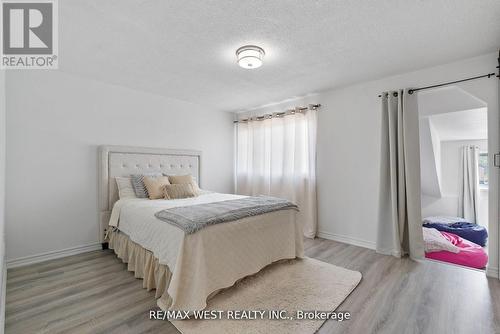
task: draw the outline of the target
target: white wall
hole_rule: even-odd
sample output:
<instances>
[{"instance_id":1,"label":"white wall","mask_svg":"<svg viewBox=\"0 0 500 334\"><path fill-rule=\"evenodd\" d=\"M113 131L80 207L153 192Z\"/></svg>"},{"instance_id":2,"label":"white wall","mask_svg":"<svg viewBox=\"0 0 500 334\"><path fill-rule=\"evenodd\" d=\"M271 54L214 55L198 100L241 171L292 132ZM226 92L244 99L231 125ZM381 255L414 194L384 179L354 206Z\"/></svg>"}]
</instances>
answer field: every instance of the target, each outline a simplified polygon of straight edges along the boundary
<instances>
[{"instance_id":1,"label":"white wall","mask_svg":"<svg viewBox=\"0 0 500 334\"><path fill-rule=\"evenodd\" d=\"M1 311L5 309L6 276L5 247L5 180L5 138L6 140L5 133L6 128L5 121L5 72L0 69L0 334L4 333L4 322L5 312Z\"/></svg>"},{"instance_id":2,"label":"white wall","mask_svg":"<svg viewBox=\"0 0 500 334\"><path fill-rule=\"evenodd\" d=\"M421 184L421 191L423 195L438 197L441 197L441 176L438 172L441 167L441 163L440 140L439 135L429 117L420 118L419 122L420 140L420 148Z\"/></svg>"},{"instance_id":3,"label":"white wall","mask_svg":"<svg viewBox=\"0 0 500 334\"><path fill-rule=\"evenodd\" d=\"M94 81L56 71L14 71L7 73L7 178L6 187L7 241L7 259L11 260L52 251L98 243L97 198L97 146L103 144L203 150L201 178L203 188L223 192L233 192L233 127L231 114L207 109L201 106L177 100Z\"/></svg>"},{"instance_id":4,"label":"white wall","mask_svg":"<svg viewBox=\"0 0 500 334\"><path fill-rule=\"evenodd\" d=\"M440 171L442 183L442 198L436 198L426 196L422 202L422 217L441 215L450 216L456 216L458 213L458 201L459 189L458 191L460 157L461 147L465 145L474 145L478 146L481 152L486 152L488 148L487 140L455 140L451 141L441 141L441 169ZM481 189L479 193L479 207L478 224L488 227L488 189Z\"/></svg>"},{"instance_id":5,"label":"white wall","mask_svg":"<svg viewBox=\"0 0 500 334\"><path fill-rule=\"evenodd\" d=\"M319 226L320 236L326 237L373 248L376 242L380 170L380 135L381 119L379 94L386 90L407 87L417 87L489 73L495 70L497 56L494 53L457 62L342 88L323 92L315 96L253 110L252 114L284 109L291 106L309 103L321 103L323 107L319 114L317 160ZM489 130L489 152L499 151L498 80L492 78L460 83L460 87L488 103ZM490 225L490 265L494 269L498 267L497 237L498 232L496 223ZM498 204L495 200L496 196L490 199L490 216L498 216ZM492 170L491 183L498 183L498 169Z\"/></svg>"}]
</instances>

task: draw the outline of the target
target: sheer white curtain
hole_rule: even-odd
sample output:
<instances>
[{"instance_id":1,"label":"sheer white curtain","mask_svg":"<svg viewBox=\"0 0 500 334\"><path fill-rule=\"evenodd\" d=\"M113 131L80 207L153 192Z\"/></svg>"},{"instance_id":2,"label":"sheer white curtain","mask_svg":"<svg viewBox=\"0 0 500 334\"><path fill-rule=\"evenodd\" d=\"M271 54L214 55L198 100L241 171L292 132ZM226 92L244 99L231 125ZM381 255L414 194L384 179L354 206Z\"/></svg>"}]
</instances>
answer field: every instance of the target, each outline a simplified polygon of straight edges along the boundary
<instances>
[{"instance_id":1,"label":"sheer white curtain","mask_svg":"<svg viewBox=\"0 0 500 334\"><path fill-rule=\"evenodd\" d=\"M459 172L459 186L458 209L458 216L462 217L476 224L477 220L479 208L479 180L478 171L479 149L477 146L471 145L464 145L461 150L461 158Z\"/></svg>"},{"instance_id":2,"label":"sheer white curtain","mask_svg":"<svg viewBox=\"0 0 500 334\"><path fill-rule=\"evenodd\" d=\"M316 176L316 147L317 113L316 109L281 117L275 117L259 121L256 120L237 124L236 192L240 194L249 195L267 195L285 198L297 204L300 210L297 216L303 226L305 236L311 238L315 237L317 229Z\"/></svg>"}]
</instances>

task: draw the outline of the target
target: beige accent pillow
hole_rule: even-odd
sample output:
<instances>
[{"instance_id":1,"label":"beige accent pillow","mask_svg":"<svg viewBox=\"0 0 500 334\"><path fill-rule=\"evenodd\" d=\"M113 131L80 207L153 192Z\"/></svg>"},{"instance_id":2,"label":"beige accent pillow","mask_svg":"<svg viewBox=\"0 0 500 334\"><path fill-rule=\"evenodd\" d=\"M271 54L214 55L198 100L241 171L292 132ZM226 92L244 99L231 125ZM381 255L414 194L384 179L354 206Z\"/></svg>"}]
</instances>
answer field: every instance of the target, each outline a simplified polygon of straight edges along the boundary
<instances>
[{"instance_id":1,"label":"beige accent pillow","mask_svg":"<svg viewBox=\"0 0 500 334\"><path fill-rule=\"evenodd\" d=\"M177 199L188 198L197 196L197 193L194 188L192 184L188 183L184 183L180 184L168 184L164 186L164 198L167 199Z\"/></svg>"},{"instance_id":2,"label":"beige accent pillow","mask_svg":"<svg viewBox=\"0 0 500 334\"><path fill-rule=\"evenodd\" d=\"M174 175L168 176L170 184L191 184L196 194L198 194L199 190L200 190L197 184L193 178L192 175L188 174L186 175Z\"/></svg>"},{"instance_id":3,"label":"beige accent pillow","mask_svg":"<svg viewBox=\"0 0 500 334\"><path fill-rule=\"evenodd\" d=\"M137 198L132 185L131 178L127 177L115 177L116 182L117 184L119 196L120 199L127 198Z\"/></svg>"},{"instance_id":4,"label":"beige accent pillow","mask_svg":"<svg viewBox=\"0 0 500 334\"><path fill-rule=\"evenodd\" d=\"M154 199L159 199L163 198L164 190L165 186L170 184L169 179L167 176L163 176L153 177L145 176L143 179L144 184L147 190L149 195L149 199L153 200Z\"/></svg>"}]
</instances>

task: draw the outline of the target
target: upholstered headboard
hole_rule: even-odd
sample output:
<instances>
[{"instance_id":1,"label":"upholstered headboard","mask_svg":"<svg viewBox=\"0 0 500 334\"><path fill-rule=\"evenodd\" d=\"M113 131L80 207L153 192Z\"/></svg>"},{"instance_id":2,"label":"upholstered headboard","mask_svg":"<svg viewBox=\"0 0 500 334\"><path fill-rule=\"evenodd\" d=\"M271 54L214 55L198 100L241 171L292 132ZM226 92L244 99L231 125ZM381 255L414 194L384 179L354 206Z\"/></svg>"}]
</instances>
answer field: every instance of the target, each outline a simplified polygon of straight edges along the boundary
<instances>
[{"instance_id":1,"label":"upholstered headboard","mask_svg":"<svg viewBox=\"0 0 500 334\"><path fill-rule=\"evenodd\" d=\"M158 173L163 173L171 175L184 174L191 174L201 187L200 176L201 151L191 150L182 150L155 148L132 147L124 146L99 146L98 189L99 212L100 234L100 241L104 242L105 229L107 228L112 208L114 204L118 199L118 192L115 177L125 177L134 174Z\"/></svg>"}]
</instances>

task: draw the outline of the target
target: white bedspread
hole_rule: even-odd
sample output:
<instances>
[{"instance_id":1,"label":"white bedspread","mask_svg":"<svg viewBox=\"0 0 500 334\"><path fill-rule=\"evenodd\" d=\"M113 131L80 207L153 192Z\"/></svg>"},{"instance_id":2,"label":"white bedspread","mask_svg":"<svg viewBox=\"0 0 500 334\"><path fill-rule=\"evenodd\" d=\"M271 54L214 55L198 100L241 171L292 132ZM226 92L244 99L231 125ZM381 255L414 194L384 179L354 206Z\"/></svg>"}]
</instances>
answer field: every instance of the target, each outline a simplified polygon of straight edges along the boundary
<instances>
[{"instance_id":1,"label":"white bedspread","mask_svg":"<svg viewBox=\"0 0 500 334\"><path fill-rule=\"evenodd\" d=\"M206 308L206 298L216 291L233 285L237 280L257 272L267 265L278 260L303 256L302 228L295 219L296 210L284 210L238 220L233 222L209 226L193 234L187 235L180 229L156 218L154 213L168 208L237 199L246 196L216 193L206 193L197 197L177 200L123 199L115 203L111 217L110 226L117 226L119 230L127 234L131 240L152 252L161 264L167 265L173 274L168 291L173 300L172 305L158 305L163 309L188 310L200 310Z\"/></svg>"},{"instance_id":2,"label":"white bedspread","mask_svg":"<svg viewBox=\"0 0 500 334\"><path fill-rule=\"evenodd\" d=\"M177 257L181 243L184 237L184 232L180 229L156 218L154 214L160 210L176 207L223 201L245 197L245 196L217 193L208 193L196 197L183 199L171 200L152 200L140 198L132 198L122 199L116 202L113 208L109 226L118 226L120 230L128 235L132 241L151 251L160 260L160 264L168 265L171 271L174 271Z\"/></svg>"}]
</instances>

